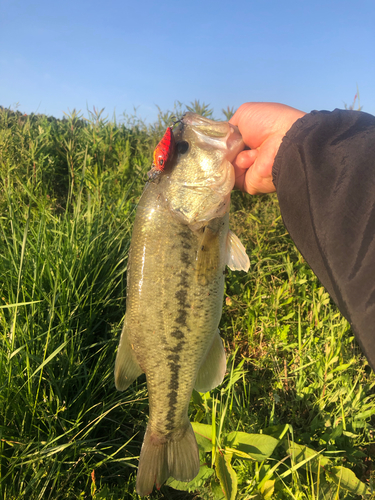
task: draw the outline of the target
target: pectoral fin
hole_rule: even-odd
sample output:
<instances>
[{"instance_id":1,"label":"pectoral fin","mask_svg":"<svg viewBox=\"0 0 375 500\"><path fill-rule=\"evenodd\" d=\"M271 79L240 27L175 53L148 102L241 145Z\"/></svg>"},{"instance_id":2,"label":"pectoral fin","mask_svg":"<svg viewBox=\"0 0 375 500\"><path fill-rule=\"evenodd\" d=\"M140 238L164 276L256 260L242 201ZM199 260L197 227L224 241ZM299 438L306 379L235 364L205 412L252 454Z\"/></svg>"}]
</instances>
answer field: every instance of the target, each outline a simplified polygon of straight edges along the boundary
<instances>
[{"instance_id":1,"label":"pectoral fin","mask_svg":"<svg viewBox=\"0 0 375 500\"><path fill-rule=\"evenodd\" d=\"M198 372L194 388L200 392L206 392L218 386L223 381L226 370L226 358L223 343L218 331L214 338L211 346L205 358L204 359Z\"/></svg>"},{"instance_id":2,"label":"pectoral fin","mask_svg":"<svg viewBox=\"0 0 375 500\"><path fill-rule=\"evenodd\" d=\"M246 272L249 270L250 265L250 261L245 249L243 245L237 236L230 230L229 231L227 236L226 255L226 263L228 267L232 270L242 270Z\"/></svg>"},{"instance_id":3,"label":"pectoral fin","mask_svg":"<svg viewBox=\"0 0 375 500\"><path fill-rule=\"evenodd\" d=\"M133 349L129 341L127 331L127 322L125 317L124 324L117 353L115 365L115 385L117 389L121 391L126 390L135 379L143 373L135 357Z\"/></svg>"}]
</instances>

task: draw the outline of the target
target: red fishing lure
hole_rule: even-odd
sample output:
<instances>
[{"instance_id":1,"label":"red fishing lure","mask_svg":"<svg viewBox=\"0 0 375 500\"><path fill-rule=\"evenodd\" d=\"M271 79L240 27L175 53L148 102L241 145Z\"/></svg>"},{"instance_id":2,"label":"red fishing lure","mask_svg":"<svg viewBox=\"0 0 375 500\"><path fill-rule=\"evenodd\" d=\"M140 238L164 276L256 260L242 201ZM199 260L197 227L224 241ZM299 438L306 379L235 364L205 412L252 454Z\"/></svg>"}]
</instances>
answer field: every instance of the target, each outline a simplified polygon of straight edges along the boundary
<instances>
[{"instance_id":1,"label":"red fishing lure","mask_svg":"<svg viewBox=\"0 0 375 500\"><path fill-rule=\"evenodd\" d=\"M167 162L173 155L175 147L175 142L173 134L171 127L168 127L163 137L156 147L153 154L153 169L159 171L163 171Z\"/></svg>"}]
</instances>

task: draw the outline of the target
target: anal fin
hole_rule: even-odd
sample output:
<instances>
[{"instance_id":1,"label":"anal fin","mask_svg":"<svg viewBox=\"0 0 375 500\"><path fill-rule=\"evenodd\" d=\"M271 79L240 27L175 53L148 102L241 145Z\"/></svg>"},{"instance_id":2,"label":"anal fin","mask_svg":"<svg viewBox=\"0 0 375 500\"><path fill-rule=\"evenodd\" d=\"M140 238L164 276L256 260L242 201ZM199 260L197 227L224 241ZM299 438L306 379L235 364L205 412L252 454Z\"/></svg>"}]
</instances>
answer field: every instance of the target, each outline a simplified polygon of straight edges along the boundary
<instances>
[{"instance_id":1,"label":"anal fin","mask_svg":"<svg viewBox=\"0 0 375 500\"><path fill-rule=\"evenodd\" d=\"M117 353L115 365L115 385L118 390L122 391L126 390L135 379L143 373L135 357L134 352L128 338L127 329L127 322L125 317L124 325L123 328Z\"/></svg>"},{"instance_id":2,"label":"anal fin","mask_svg":"<svg viewBox=\"0 0 375 500\"><path fill-rule=\"evenodd\" d=\"M223 343L218 330L214 337L212 344L202 363L198 372L194 388L200 392L206 392L218 386L223 381L226 370L226 358Z\"/></svg>"}]
</instances>

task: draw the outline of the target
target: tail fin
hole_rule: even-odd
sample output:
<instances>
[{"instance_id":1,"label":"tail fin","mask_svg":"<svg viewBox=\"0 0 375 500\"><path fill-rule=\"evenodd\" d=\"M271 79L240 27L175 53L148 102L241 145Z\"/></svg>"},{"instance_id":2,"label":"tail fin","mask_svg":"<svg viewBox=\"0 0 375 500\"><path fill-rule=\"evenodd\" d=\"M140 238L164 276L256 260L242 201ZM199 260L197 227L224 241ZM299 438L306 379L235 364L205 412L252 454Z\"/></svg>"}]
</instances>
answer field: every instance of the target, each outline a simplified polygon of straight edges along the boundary
<instances>
[{"instance_id":1,"label":"tail fin","mask_svg":"<svg viewBox=\"0 0 375 500\"><path fill-rule=\"evenodd\" d=\"M198 474L200 465L198 448L194 432L189 421L182 438L180 435L174 438L173 434L170 439L162 438L160 436L153 434L148 425L145 436L141 451L137 477L137 493L142 496L147 495L151 493L154 485L159 489L164 482L171 476L177 480L182 481L190 481Z\"/></svg>"}]
</instances>

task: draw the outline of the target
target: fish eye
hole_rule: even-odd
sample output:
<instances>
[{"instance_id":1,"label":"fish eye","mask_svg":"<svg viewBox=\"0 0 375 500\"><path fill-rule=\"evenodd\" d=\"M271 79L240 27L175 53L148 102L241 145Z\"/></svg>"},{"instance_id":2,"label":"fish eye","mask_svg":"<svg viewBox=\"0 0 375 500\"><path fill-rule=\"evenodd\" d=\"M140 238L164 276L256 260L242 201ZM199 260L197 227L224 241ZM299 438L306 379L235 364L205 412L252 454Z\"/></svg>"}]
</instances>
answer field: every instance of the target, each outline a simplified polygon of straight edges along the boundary
<instances>
[{"instance_id":1,"label":"fish eye","mask_svg":"<svg viewBox=\"0 0 375 500\"><path fill-rule=\"evenodd\" d=\"M162 159L159 160L159 164L161 167L164 163L164 160Z\"/></svg>"},{"instance_id":2,"label":"fish eye","mask_svg":"<svg viewBox=\"0 0 375 500\"><path fill-rule=\"evenodd\" d=\"M177 149L180 154L184 154L188 151L189 147L189 143L186 141L180 141L178 142L177 143Z\"/></svg>"}]
</instances>

